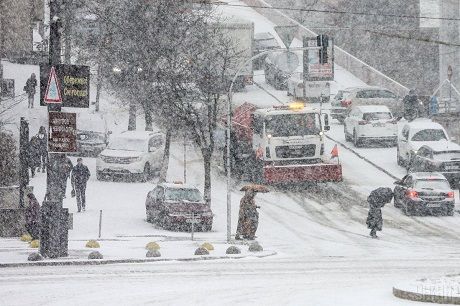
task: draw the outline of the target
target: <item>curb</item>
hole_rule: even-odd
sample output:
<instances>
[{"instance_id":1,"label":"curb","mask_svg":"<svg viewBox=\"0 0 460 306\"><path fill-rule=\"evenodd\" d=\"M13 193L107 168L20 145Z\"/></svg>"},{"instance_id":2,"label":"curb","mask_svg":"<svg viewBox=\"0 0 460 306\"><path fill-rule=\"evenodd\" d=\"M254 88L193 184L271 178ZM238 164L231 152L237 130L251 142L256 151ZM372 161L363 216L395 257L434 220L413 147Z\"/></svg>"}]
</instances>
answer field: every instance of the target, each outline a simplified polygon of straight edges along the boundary
<instances>
[{"instance_id":1,"label":"curb","mask_svg":"<svg viewBox=\"0 0 460 306\"><path fill-rule=\"evenodd\" d=\"M420 293L407 291L393 287L393 294L394 296L402 299L420 302L425 302L443 304L453 304L460 305L460 297L446 296L427 294Z\"/></svg>"},{"instance_id":2,"label":"curb","mask_svg":"<svg viewBox=\"0 0 460 306\"><path fill-rule=\"evenodd\" d=\"M384 173L393 179L397 180L401 179L399 178L373 162L356 151L352 149L352 148L345 144L332 138L332 137L326 135L327 138L335 142L341 146L354 154L359 158L365 161L369 164L373 166L380 171Z\"/></svg>"},{"instance_id":3,"label":"curb","mask_svg":"<svg viewBox=\"0 0 460 306\"><path fill-rule=\"evenodd\" d=\"M271 253L260 255L250 255L228 256L205 256L171 259L173 258L164 258L136 259L119 259L97 260L66 261L50 261L34 262L12 263L6 263L0 264L0 268L16 268L20 267L41 266L72 266L95 265L121 264L128 263L141 263L164 262L178 261L179 262L189 262L210 260L233 259L240 259L250 257L263 258L271 256L277 255L276 251L269 252Z\"/></svg>"}]
</instances>

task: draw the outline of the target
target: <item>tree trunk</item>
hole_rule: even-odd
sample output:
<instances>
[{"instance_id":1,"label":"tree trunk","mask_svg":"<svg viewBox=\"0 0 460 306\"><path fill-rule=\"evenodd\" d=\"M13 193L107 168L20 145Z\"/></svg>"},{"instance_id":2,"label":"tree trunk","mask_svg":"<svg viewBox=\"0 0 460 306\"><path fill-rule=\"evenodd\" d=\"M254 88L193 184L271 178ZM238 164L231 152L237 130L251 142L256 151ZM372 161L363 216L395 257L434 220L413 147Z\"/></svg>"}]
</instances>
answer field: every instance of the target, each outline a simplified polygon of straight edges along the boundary
<instances>
[{"instance_id":1,"label":"tree trunk","mask_svg":"<svg viewBox=\"0 0 460 306\"><path fill-rule=\"evenodd\" d=\"M209 149L205 148L206 149L202 149L203 160L204 164L204 199L206 204L211 205L211 154Z\"/></svg>"},{"instance_id":2,"label":"tree trunk","mask_svg":"<svg viewBox=\"0 0 460 306\"><path fill-rule=\"evenodd\" d=\"M145 124L145 130L148 131L153 131L153 123L152 114L149 108L150 107L144 106Z\"/></svg>"},{"instance_id":3,"label":"tree trunk","mask_svg":"<svg viewBox=\"0 0 460 306\"><path fill-rule=\"evenodd\" d=\"M169 128L166 133L166 135L165 148L162 162L162 166L160 171L159 182L160 183L166 182L167 175L168 169L170 152L171 136L171 131Z\"/></svg>"},{"instance_id":4,"label":"tree trunk","mask_svg":"<svg viewBox=\"0 0 460 306\"><path fill-rule=\"evenodd\" d=\"M97 76L96 93L95 110L97 113L100 109L100 94L102 87L102 70L101 59L98 64Z\"/></svg>"},{"instance_id":5,"label":"tree trunk","mask_svg":"<svg viewBox=\"0 0 460 306\"><path fill-rule=\"evenodd\" d=\"M136 103L134 99L132 99L130 100L129 109L129 116L128 129L129 131L133 131L136 130L136 118L137 108Z\"/></svg>"}]
</instances>

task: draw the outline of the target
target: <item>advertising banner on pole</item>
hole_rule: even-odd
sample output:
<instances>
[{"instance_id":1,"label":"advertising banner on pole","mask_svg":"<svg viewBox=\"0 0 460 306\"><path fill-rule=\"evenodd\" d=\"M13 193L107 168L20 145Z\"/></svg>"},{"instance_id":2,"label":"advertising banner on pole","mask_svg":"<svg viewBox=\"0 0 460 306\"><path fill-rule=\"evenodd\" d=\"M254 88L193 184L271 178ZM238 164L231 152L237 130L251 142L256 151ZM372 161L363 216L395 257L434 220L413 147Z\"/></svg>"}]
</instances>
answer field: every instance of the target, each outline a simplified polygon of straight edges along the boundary
<instances>
[{"instance_id":1,"label":"advertising banner on pole","mask_svg":"<svg viewBox=\"0 0 460 306\"><path fill-rule=\"evenodd\" d=\"M53 112L49 112L49 130L48 149L50 153L70 153L77 152L76 135L76 113Z\"/></svg>"}]
</instances>

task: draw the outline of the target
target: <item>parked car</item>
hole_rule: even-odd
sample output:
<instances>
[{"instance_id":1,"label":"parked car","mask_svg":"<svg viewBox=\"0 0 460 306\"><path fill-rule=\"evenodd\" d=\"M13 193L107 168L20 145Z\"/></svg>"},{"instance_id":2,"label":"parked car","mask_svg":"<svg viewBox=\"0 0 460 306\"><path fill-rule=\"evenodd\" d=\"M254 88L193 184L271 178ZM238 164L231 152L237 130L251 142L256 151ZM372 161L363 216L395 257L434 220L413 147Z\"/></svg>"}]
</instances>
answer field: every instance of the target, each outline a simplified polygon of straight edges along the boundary
<instances>
[{"instance_id":1,"label":"parked car","mask_svg":"<svg viewBox=\"0 0 460 306\"><path fill-rule=\"evenodd\" d=\"M177 230L185 228L190 228L191 222L195 221L195 228L204 231L210 231L212 228L213 218L213 214L210 206L205 203L199 190L195 186L179 183L160 183L153 190L148 193L145 204L146 206L146 212L147 222L155 223L166 229L170 229Z\"/></svg>"},{"instance_id":2,"label":"parked car","mask_svg":"<svg viewBox=\"0 0 460 306\"><path fill-rule=\"evenodd\" d=\"M346 105L344 101L347 95L354 88L345 88L347 89L339 90L337 93L331 101L331 118L336 119L341 123L343 124L346 116L349 110L349 105Z\"/></svg>"},{"instance_id":3,"label":"parked car","mask_svg":"<svg viewBox=\"0 0 460 306\"><path fill-rule=\"evenodd\" d=\"M404 124L402 129L398 131L397 152L397 164L403 166L409 166L411 163L413 158L421 146L426 145L430 146L435 145L440 142L447 147L449 140L448 136L444 128L439 124L427 119L420 118Z\"/></svg>"},{"instance_id":4,"label":"parked car","mask_svg":"<svg viewBox=\"0 0 460 306\"><path fill-rule=\"evenodd\" d=\"M262 32L264 33L255 33L254 36L254 55L256 55L264 51L280 48L280 46L278 42L275 37L271 33L267 32ZM264 62L267 55L264 55L254 60L253 63L254 70L258 70L263 69Z\"/></svg>"},{"instance_id":5,"label":"parked car","mask_svg":"<svg viewBox=\"0 0 460 306\"><path fill-rule=\"evenodd\" d=\"M401 208L406 215L412 215L426 213L443 213L453 217L455 202L454 193L445 177L440 173L435 172L431 173L418 172L408 174L399 181L395 181L394 196L394 207Z\"/></svg>"},{"instance_id":6,"label":"parked car","mask_svg":"<svg viewBox=\"0 0 460 306\"><path fill-rule=\"evenodd\" d=\"M383 105L387 106L396 117L401 117L402 111L402 100L394 93L384 88L378 87L371 87L356 87L351 89L346 95L341 102L341 106L347 108L356 105Z\"/></svg>"},{"instance_id":7,"label":"parked car","mask_svg":"<svg viewBox=\"0 0 460 306\"><path fill-rule=\"evenodd\" d=\"M380 143L389 143L392 145L396 145L397 137L397 123L388 107L381 105L369 105L367 106L353 106L344 121L344 127L345 139L348 141L352 141L357 148L366 142L376 141Z\"/></svg>"},{"instance_id":8,"label":"parked car","mask_svg":"<svg viewBox=\"0 0 460 306\"><path fill-rule=\"evenodd\" d=\"M268 54L265 59L264 66L264 70L266 83L270 84L272 86L277 90L287 90L287 84L288 80L294 72L300 72L297 70L301 69L301 55L293 52L289 52L275 51L275 52Z\"/></svg>"},{"instance_id":9,"label":"parked car","mask_svg":"<svg viewBox=\"0 0 460 306\"><path fill-rule=\"evenodd\" d=\"M87 155L96 156L102 152L107 146L109 141L109 136L112 132L108 130L106 119L100 114L94 114L78 113L77 116L77 150L79 154Z\"/></svg>"},{"instance_id":10,"label":"parked car","mask_svg":"<svg viewBox=\"0 0 460 306\"><path fill-rule=\"evenodd\" d=\"M164 151L165 135L158 131L126 131L112 138L109 143L107 148L101 152L96 161L97 179L100 180L107 176L120 176L125 177L131 180L137 177L146 182L151 176L154 171L160 169Z\"/></svg>"},{"instance_id":11,"label":"parked car","mask_svg":"<svg viewBox=\"0 0 460 306\"><path fill-rule=\"evenodd\" d=\"M442 173L453 187L457 187L460 181L460 145L452 142L440 142L429 145L424 145L420 147L414 157L410 167L410 171L425 172L438 172Z\"/></svg>"}]
</instances>

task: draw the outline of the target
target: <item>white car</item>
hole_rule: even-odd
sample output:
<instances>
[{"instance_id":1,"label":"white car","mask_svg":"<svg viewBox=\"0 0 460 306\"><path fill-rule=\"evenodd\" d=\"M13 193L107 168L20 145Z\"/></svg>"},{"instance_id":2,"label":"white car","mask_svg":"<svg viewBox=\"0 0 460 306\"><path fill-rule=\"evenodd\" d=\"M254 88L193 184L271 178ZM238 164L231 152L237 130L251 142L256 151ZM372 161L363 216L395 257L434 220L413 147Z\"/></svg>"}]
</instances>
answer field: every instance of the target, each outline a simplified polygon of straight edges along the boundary
<instances>
[{"instance_id":1,"label":"white car","mask_svg":"<svg viewBox=\"0 0 460 306\"><path fill-rule=\"evenodd\" d=\"M357 147L361 146L365 141L374 141L396 144L397 136L397 123L388 107L381 105L368 105L364 106L352 106L347 116L344 121L344 127L345 139L348 141L353 141L354 145Z\"/></svg>"},{"instance_id":2,"label":"white car","mask_svg":"<svg viewBox=\"0 0 460 306\"><path fill-rule=\"evenodd\" d=\"M287 81L287 94L297 99L305 100L305 101L314 103L319 102L322 96L322 103L328 103L330 100L330 82L326 81L314 81L304 82L303 77L303 73L297 71L292 74ZM306 88L304 93L304 85Z\"/></svg>"},{"instance_id":3,"label":"white car","mask_svg":"<svg viewBox=\"0 0 460 306\"><path fill-rule=\"evenodd\" d=\"M154 170L160 169L164 151L165 135L157 131L153 132L147 131L127 131L111 138L107 148L101 152L97 159L96 165L97 175L97 179L101 179L107 176L121 176L131 178L138 177L144 181L149 179Z\"/></svg>"},{"instance_id":4,"label":"white car","mask_svg":"<svg viewBox=\"0 0 460 306\"><path fill-rule=\"evenodd\" d=\"M397 153L397 159L398 165L405 166L410 165L413 158L416 155L419 148L424 145L430 146L431 145L435 145L439 146L439 142L443 142L448 149L449 138L444 128L439 124L427 119L420 118L404 124L402 129L398 132Z\"/></svg>"}]
</instances>

